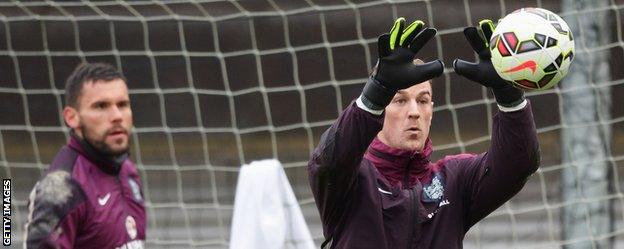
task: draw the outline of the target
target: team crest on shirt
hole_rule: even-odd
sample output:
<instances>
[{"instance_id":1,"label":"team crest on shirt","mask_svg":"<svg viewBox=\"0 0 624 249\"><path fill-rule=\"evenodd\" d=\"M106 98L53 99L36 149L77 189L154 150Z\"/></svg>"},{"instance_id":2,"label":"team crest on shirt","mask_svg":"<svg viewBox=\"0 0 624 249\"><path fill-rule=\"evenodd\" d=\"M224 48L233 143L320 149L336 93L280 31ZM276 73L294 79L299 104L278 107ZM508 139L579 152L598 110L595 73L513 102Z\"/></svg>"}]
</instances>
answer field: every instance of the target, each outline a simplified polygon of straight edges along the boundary
<instances>
[{"instance_id":1,"label":"team crest on shirt","mask_svg":"<svg viewBox=\"0 0 624 249\"><path fill-rule=\"evenodd\" d=\"M427 184L423 188L423 201L428 202L439 202L442 198L444 195L444 177L439 173L435 173L435 174L428 186Z\"/></svg>"},{"instance_id":2,"label":"team crest on shirt","mask_svg":"<svg viewBox=\"0 0 624 249\"><path fill-rule=\"evenodd\" d=\"M132 240L136 238L137 236L137 231L136 222L134 218L132 216L128 215L126 218L125 223L126 228L129 236Z\"/></svg>"},{"instance_id":3,"label":"team crest on shirt","mask_svg":"<svg viewBox=\"0 0 624 249\"><path fill-rule=\"evenodd\" d=\"M134 199L139 202L142 201L142 198L138 183L137 185L137 182L130 178L128 181L130 187L132 191Z\"/></svg>"}]
</instances>

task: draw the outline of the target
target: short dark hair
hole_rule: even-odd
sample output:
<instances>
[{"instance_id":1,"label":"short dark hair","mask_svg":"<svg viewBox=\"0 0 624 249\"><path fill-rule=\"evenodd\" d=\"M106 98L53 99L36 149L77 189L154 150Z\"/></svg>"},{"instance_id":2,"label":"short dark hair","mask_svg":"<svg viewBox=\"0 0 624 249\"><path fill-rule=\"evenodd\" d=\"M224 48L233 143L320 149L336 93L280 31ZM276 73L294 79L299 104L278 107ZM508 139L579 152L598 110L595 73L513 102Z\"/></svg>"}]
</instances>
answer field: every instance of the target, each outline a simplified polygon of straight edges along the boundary
<instances>
[{"instance_id":1,"label":"short dark hair","mask_svg":"<svg viewBox=\"0 0 624 249\"><path fill-rule=\"evenodd\" d=\"M66 81L65 88L65 100L66 106L70 106L78 109L78 99L80 96L84 84L88 82L93 82L102 80L105 81L111 81L117 79L122 79L125 83L128 80L115 68L109 64L103 63L86 63L86 62L78 65Z\"/></svg>"}]
</instances>

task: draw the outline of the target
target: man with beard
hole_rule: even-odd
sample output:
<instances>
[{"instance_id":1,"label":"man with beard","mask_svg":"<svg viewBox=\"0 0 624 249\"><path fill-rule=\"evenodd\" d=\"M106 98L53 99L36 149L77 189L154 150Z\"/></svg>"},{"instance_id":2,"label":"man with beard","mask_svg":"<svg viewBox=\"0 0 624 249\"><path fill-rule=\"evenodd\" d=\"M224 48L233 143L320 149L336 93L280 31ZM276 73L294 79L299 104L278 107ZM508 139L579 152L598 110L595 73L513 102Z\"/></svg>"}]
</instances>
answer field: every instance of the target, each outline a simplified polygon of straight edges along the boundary
<instances>
[{"instance_id":1,"label":"man with beard","mask_svg":"<svg viewBox=\"0 0 624 249\"><path fill-rule=\"evenodd\" d=\"M65 91L66 105L63 111L64 120L71 130L69 143L62 148L31 193L28 204L29 211L25 242L25 248L143 248L145 237L145 225L146 217L141 188L141 182L135 165L128 159L129 139L133 123L132 114L126 81L123 75L110 65L97 63L85 63L78 66L67 81Z\"/></svg>"}]
</instances>

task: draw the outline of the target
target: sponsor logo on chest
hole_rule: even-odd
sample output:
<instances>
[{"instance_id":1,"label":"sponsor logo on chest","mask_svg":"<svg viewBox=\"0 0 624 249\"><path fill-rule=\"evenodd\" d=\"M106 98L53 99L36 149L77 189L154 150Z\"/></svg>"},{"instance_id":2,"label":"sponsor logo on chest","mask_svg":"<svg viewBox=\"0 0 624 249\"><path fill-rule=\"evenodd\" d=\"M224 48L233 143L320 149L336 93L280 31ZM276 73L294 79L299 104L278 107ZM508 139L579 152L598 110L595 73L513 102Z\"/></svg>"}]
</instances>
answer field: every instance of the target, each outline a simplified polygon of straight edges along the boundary
<instances>
[{"instance_id":1,"label":"sponsor logo on chest","mask_svg":"<svg viewBox=\"0 0 624 249\"><path fill-rule=\"evenodd\" d=\"M99 205L102 206L106 205L106 204L108 201L111 195L110 192L108 193L102 197L99 197L98 200Z\"/></svg>"}]
</instances>

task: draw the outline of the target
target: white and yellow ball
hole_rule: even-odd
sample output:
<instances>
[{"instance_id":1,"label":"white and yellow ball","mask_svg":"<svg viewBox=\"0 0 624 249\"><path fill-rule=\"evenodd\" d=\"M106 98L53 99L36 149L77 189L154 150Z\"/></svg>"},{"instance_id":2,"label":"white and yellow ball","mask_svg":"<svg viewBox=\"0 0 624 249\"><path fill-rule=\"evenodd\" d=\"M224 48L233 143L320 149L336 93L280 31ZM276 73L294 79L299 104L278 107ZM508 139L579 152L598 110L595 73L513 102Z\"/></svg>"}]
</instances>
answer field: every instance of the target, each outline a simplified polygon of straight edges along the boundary
<instances>
[{"instance_id":1,"label":"white and yellow ball","mask_svg":"<svg viewBox=\"0 0 624 249\"><path fill-rule=\"evenodd\" d=\"M514 83L519 88L535 90L551 88L559 82L567 73L574 56L574 45L573 36L566 22L555 13L541 8L523 8L510 13L498 22L490 41L490 50L492 57L492 63L498 74L503 78Z\"/></svg>"}]
</instances>

